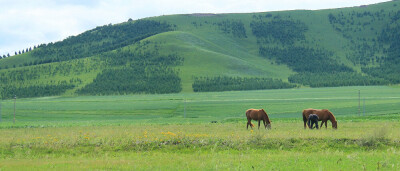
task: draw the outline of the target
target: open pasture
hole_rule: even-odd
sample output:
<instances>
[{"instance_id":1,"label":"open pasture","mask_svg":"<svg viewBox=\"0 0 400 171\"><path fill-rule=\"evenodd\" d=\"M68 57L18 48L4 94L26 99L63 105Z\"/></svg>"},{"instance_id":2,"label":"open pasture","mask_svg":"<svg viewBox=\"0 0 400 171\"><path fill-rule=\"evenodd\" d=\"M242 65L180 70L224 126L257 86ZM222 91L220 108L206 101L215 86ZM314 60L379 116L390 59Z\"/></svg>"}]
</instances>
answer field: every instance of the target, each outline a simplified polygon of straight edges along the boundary
<instances>
[{"instance_id":1,"label":"open pasture","mask_svg":"<svg viewBox=\"0 0 400 171\"><path fill-rule=\"evenodd\" d=\"M211 121L226 122L236 121L241 123L245 118L245 111L250 108L265 109L272 121L299 118L303 109L310 108L327 108L336 116L339 121L347 117L358 117L358 108L359 102L358 91L361 91L361 115L363 115L365 98L365 116L374 116L400 113L400 88L394 87L378 86L376 87L355 87L321 88L287 89L278 90L244 91L176 94L154 95L99 96L59 97L51 97L27 99L17 99L16 106L16 125L62 125L119 124L152 123L207 123ZM13 119L14 100L2 101L2 123L0 127L9 126Z\"/></svg>"},{"instance_id":2,"label":"open pasture","mask_svg":"<svg viewBox=\"0 0 400 171\"><path fill-rule=\"evenodd\" d=\"M17 99L16 108L16 123L12 124L14 100L2 101L2 121L0 125L0 169L9 170L39 170L50 169L75 170L79 169L100 170L155 170L218 170L250 170L254 169L283 170L354 170L373 170L377 169L392 170L400 170L400 163L398 159L400 148L400 89L396 87L343 87L339 88L322 88L206 93L152 95L67 97L55 97L28 99ZM338 130L333 130L328 120L328 129L314 130L304 130L300 111L305 108L329 108L338 119ZM249 108L264 108L269 115L272 122L272 130L259 129L246 130L246 122L245 111ZM361 90L361 116L358 116L358 90ZM363 101L365 97L365 116L363 116Z\"/></svg>"}]
</instances>

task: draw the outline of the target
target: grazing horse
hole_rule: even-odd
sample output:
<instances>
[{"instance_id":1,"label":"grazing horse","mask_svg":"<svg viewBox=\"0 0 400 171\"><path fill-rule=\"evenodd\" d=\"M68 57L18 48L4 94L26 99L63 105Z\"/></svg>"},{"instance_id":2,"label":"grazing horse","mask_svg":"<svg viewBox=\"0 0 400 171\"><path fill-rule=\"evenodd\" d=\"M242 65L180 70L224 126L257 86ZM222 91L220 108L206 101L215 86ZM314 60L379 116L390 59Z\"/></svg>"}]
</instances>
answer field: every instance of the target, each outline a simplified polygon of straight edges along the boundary
<instances>
[{"instance_id":1,"label":"grazing horse","mask_svg":"<svg viewBox=\"0 0 400 171\"><path fill-rule=\"evenodd\" d=\"M271 129L271 122L267 114L264 109L248 109L246 112L246 116L248 121L247 124L247 130L249 125L250 125L252 129L253 125L251 122L251 120L255 120L258 121L258 130L260 127L260 121L262 120L265 127L266 128Z\"/></svg>"},{"instance_id":2,"label":"grazing horse","mask_svg":"<svg viewBox=\"0 0 400 171\"><path fill-rule=\"evenodd\" d=\"M327 120L330 120L332 124L332 128L337 129L337 123L336 119L332 113L329 110L325 109L305 109L304 108L303 113L304 128L306 128L306 123L309 117L309 115L314 114L316 114L317 115L319 119L317 120L322 121L320 128L321 127L322 129L322 127L325 122L325 126L327 129Z\"/></svg>"},{"instance_id":3,"label":"grazing horse","mask_svg":"<svg viewBox=\"0 0 400 171\"><path fill-rule=\"evenodd\" d=\"M308 118L308 120L307 124L310 129L311 129L315 128L313 127L315 123L316 127L315 125L316 129L320 128L318 126L318 119L319 119L318 115L314 114L310 114Z\"/></svg>"}]
</instances>

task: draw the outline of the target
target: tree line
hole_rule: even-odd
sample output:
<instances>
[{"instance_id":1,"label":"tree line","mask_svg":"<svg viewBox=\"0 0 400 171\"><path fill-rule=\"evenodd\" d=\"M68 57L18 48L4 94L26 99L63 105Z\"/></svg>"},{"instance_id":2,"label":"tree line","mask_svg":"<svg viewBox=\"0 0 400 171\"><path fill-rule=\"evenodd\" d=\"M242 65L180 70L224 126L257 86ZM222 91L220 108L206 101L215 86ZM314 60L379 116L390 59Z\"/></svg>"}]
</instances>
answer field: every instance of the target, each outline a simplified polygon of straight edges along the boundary
<instances>
[{"instance_id":1,"label":"tree line","mask_svg":"<svg viewBox=\"0 0 400 171\"><path fill-rule=\"evenodd\" d=\"M177 93L181 91L181 80L179 76L179 72L172 67L183 64L183 58L174 53L163 55L158 52L162 45L161 43L144 41L146 42L137 43L135 48L127 48L119 49L116 51L104 53L99 57L107 64L109 68L104 70L89 84L77 91L78 94L89 95L100 95L123 94L133 94L142 93L149 94L172 93Z\"/></svg>"},{"instance_id":2,"label":"tree line","mask_svg":"<svg viewBox=\"0 0 400 171\"><path fill-rule=\"evenodd\" d=\"M400 83L400 79L399 75L400 71L400 11L397 11L391 18L390 22L382 31L379 37L379 42L389 47L383 52L386 56L381 64L377 67L363 67L362 70L364 72L377 77L383 78L389 81L393 84L397 84Z\"/></svg>"},{"instance_id":3,"label":"tree line","mask_svg":"<svg viewBox=\"0 0 400 171\"><path fill-rule=\"evenodd\" d=\"M253 34L257 37L259 46L259 54L269 59L274 60L279 64L285 64L297 73L290 76L288 79L290 83L299 84L314 87L326 87L364 85L380 85L389 83L387 80L373 76L365 76L355 71L351 68L345 65L340 63L334 59L334 53L321 48L304 47L300 44L294 44L297 42L305 40L305 33L308 29L306 25L299 21L292 20L270 15L266 16L258 16L251 24ZM344 23L342 14L339 14L340 17L331 14L327 16L332 23ZM283 44L280 46L271 46L270 42L279 42ZM368 44L364 44L363 48L369 48ZM362 15L371 15L369 12ZM265 18L269 18L266 22Z\"/></svg>"},{"instance_id":4,"label":"tree line","mask_svg":"<svg viewBox=\"0 0 400 171\"><path fill-rule=\"evenodd\" d=\"M228 91L232 91L249 90L272 89L277 89L292 88L296 86L278 79L267 78L245 77L236 77L220 76L215 77L195 77L192 86L194 92L205 92Z\"/></svg>"},{"instance_id":5,"label":"tree line","mask_svg":"<svg viewBox=\"0 0 400 171\"><path fill-rule=\"evenodd\" d=\"M51 95L59 95L65 92L66 90L75 88L78 85L83 83L80 75L96 72L106 65L101 60L87 58L85 59L75 60L49 64L27 67L5 70L0 70L0 98L6 99L7 98L11 98L14 93L19 97L35 97Z\"/></svg>"},{"instance_id":6,"label":"tree line","mask_svg":"<svg viewBox=\"0 0 400 171\"><path fill-rule=\"evenodd\" d=\"M279 42L284 45L291 45L296 41L305 39L304 33L309 29L305 24L298 20L283 19L280 17L275 17L271 18L267 14L265 17L261 17L255 20L250 23L250 27L252 28L252 32L257 38L259 43Z\"/></svg>"},{"instance_id":7,"label":"tree line","mask_svg":"<svg viewBox=\"0 0 400 171\"><path fill-rule=\"evenodd\" d=\"M134 22L130 22L114 25L105 25L85 32L77 36L72 36L64 40L59 42L40 45L39 48L32 52L32 54L37 60L37 64L68 60L93 56L94 55L113 50L132 44L150 36L163 32L172 30L172 26L168 24L150 20L138 20Z\"/></svg>"},{"instance_id":8,"label":"tree line","mask_svg":"<svg viewBox=\"0 0 400 171\"><path fill-rule=\"evenodd\" d=\"M18 87L20 86L6 85L1 85L0 88L0 95L2 99L9 99L14 98L15 95L19 98L35 97L46 96L55 96L63 94L67 89L71 89L74 88L74 84L66 83L68 82L64 81L57 85L32 85L24 86Z\"/></svg>"},{"instance_id":9,"label":"tree line","mask_svg":"<svg viewBox=\"0 0 400 171\"><path fill-rule=\"evenodd\" d=\"M36 48L36 44L33 48L31 47L25 49L27 50L23 49L21 52L21 50L17 51L19 52L15 51L15 55L18 55L26 53L31 51L35 49ZM5 59L3 58L11 57L10 53L6 54L8 55L4 54L1 56L0 54L0 59Z\"/></svg>"},{"instance_id":10,"label":"tree line","mask_svg":"<svg viewBox=\"0 0 400 171\"><path fill-rule=\"evenodd\" d=\"M170 68L163 66L138 66L136 67L126 67L119 69L107 69L105 70L95 78L93 82L87 85L83 88L77 91L78 94L87 95L108 95L117 94L117 95L145 93L146 94L154 94L173 93L177 93L181 91L181 80L176 71Z\"/></svg>"},{"instance_id":11,"label":"tree line","mask_svg":"<svg viewBox=\"0 0 400 171\"><path fill-rule=\"evenodd\" d=\"M389 83L386 79L379 78L368 76L364 76L358 73L354 72L334 72L330 73L326 72L317 73L309 72L301 72L296 74L292 75L288 78L289 82L294 83L300 84L312 87L329 87L348 86L363 85L361 86L376 85L385 85Z\"/></svg>"},{"instance_id":12,"label":"tree line","mask_svg":"<svg viewBox=\"0 0 400 171\"><path fill-rule=\"evenodd\" d=\"M219 28L221 30L225 33L227 34L231 34L235 37L240 38L247 38L246 30L244 25L242 21L238 20L223 20L225 21L217 22L216 24Z\"/></svg>"},{"instance_id":13,"label":"tree line","mask_svg":"<svg viewBox=\"0 0 400 171\"><path fill-rule=\"evenodd\" d=\"M259 51L260 55L271 59L275 59L279 63L283 63L287 65L295 71L298 72L316 72L314 73L323 72L333 72L337 71L342 72L352 72L352 69L342 64L340 64L336 61L331 59L333 53L325 50L305 47L289 46L285 48L281 48L273 47L275 48L264 47L260 47Z\"/></svg>"}]
</instances>

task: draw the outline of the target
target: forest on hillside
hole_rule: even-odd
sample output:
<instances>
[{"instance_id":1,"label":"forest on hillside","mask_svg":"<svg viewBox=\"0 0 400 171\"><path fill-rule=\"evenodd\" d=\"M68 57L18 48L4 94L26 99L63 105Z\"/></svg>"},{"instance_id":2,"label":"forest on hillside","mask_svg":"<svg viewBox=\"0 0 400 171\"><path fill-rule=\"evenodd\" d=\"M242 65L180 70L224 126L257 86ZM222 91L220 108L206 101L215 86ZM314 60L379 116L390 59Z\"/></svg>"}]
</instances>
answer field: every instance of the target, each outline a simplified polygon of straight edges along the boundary
<instances>
[{"instance_id":1,"label":"forest on hillside","mask_svg":"<svg viewBox=\"0 0 400 171\"><path fill-rule=\"evenodd\" d=\"M380 8L359 7L330 10L325 12L313 11L294 11L241 14L189 15L163 16L126 22L118 24L100 26L76 36L69 37L62 41L40 45L24 49L13 56L7 54L0 56L0 98L9 99L15 97L30 97L67 95L108 95L176 93L182 92L182 83L191 85L194 92L269 89L301 87L325 87L400 84L400 11L397 6L399 2L391 2ZM203 51L210 55L214 53L227 57L227 65L221 66L223 68L201 75L206 72L194 71L188 81L178 68L182 67L191 72L190 66L183 66L186 59L201 59L197 51ZM265 67L272 66L284 69L288 74L271 74L269 70L251 71L240 73L248 66L238 69L233 67L237 61L230 63L234 58L248 62L265 62ZM328 43L321 39L321 34L314 31L324 27L324 33L340 38ZM325 23L320 26L310 25L310 19L322 19ZM246 61L246 55L254 59ZM172 32L159 36L153 36L167 32ZM198 40L192 40L190 36L194 36ZM181 48L190 50L180 52ZM319 16L308 15L313 13ZM171 38L175 42L169 42Z\"/></svg>"},{"instance_id":2,"label":"forest on hillside","mask_svg":"<svg viewBox=\"0 0 400 171\"><path fill-rule=\"evenodd\" d=\"M95 29L87 31L77 36L72 36L64 40L59 42L39 45L39 48L32 52L33 57L38 58L33 62L24 65L33 65L45 63L64 61L68 60L88 57L120 48L133 44L139 41L156 34L172 30L172 26L168 24L149 20L139 20L134 22L130 22L114 25L108 25L97 27Z\"/></svg>"},{"instance_id":3,"label":"forest on hillside","mask_svg":"<svg viewBox=\"0 0 400 171\"><path fill-rule=\"evenodd\" d=\"M382 60L380 67L370 67L365 63L362 71L369 75L365 75L357 72L340 62L336 61L334 57L335 53L327 50L322 47L313 47L301 46L305 40L305 34L308 29L306 25L299 20L294 20L290 18L286 18L279 16L266 16L258 15L251 23L252 32L257 38L257 42L259 45L259 54L267 58L275 60L279 64L283 64L287 65L292 69L298 73L293 75L288 78L289 82L314 87L329 87L344 86L367 85L384 85L388 84L399 83L393 76L398 74L389 74L396 71L395 67L388 66L389 62L393 66L398 66L395 62L396 56L389 54L392 48L396 46L396 36L399 32L392 28L382 32L381 36L387 34L395 39L384 39L390 42L390 47L387 51L388 56ZM329 18L330 22L337 31L341 31L337 24L344 27L346 24L342 22L343 14L336 16L330 13ZM360 14L356 13L355 15L361 17L365 15L372 15L369 13L364 13ZM281 43L283 46L270 46L272 43ZM366 44L364 48L375 50L370 48ZM370 58L365 58L361 57L362 59L371 60ZM377 17L382 14L376 13ZM393 24L398 21L392 21ZM363 62L358 60L359 64ZM376 57L376 60L381 59ZM349 27L347 30L351 30Z\"/></svg>"},{"instance_id":4,"label":"forest on hillside","mask_svg":"<svg viewBox=\"0 0 400 171\"><path fill-rule=\"evenodd\" d=\"M87 95L100 95L123 94L141 93L152 94L177 93L182 90L181 83L181 79L179 76L179 72L172 67L184 64L183 63L183 58L179 56L175 53L167 55L163 55L159 54L159 48L163 43L152 43L147 41L143 43L137 43L137 47L134 49L120 49L115 52L103 53L100 58L106 62L109 68L104 70L89 84L77 91L78 94Z\"/></svg>"},{"instance_id":5,"label":"forest on hillside","mask_svg":"<svg viewBox=\"0 0 400 171\"><path fill-rule=\"evenodd\" d=\"M194 92L207 92L230 91L251 90L274 89L279 89L292 88L297 87L293 84L291 84L278 79L266 78L258 78L236 77L220 76L218 77L196 77L192 86Z\"/></svg>"}]
</instances>

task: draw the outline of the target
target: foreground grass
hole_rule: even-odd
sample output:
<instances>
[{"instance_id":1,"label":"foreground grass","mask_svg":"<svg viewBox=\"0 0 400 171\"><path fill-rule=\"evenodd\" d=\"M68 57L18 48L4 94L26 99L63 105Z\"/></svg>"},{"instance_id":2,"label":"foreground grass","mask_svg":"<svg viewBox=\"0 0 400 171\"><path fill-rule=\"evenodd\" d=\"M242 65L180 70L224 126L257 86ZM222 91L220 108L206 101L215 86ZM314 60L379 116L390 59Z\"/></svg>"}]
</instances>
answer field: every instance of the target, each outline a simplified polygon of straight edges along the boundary
<instances>
[{"instance_id":1,"label":"foreground grass","mask_svg":"<svg viewBox=\"0 0 400 171\"><path fill-rule=\"evenodd\" d=\"M400 163L397 159L400 153L400 123L396 121L370 121L354 122L349 120L339 123L339 129L304 130L301 122L288 120L273 122L273 130L255 129L253 131L245 129L245 123L152 125L153 124L113 126L83 126L48 128L30 128L0 129L2 137L0 141L0 169L11 170L20 170L65 169L69 170L84 169L109 169L128 170L137 169L178 170L186 169L197 170L222 169L249 170L253 169L287 170L291 169L336 170L389 169L400 170Z\"/></svg>"},{"instance_id":2,"label":"foreground grass","mask_svg":"<svg viewBox=\"0 0 400 171\"><path fill-rule=\"evenodd\" d=\"M398 159L400 148L400 107L399 87L375 86L377 87L353 87L271 90L231 92L153 95L71 97L52 97L28 99L18 99L16 107L16 123L12 123L13 117L14 101L10 100L2 101L2 122L0 122L0 170L189 170L311 170L373 170L377 169L400 170L400 163ZM330 122L327 129L315 130L304 130L300 112L308 107L317 108L326 108L332 111L338 120L338 130L332 130ZM244 111L249 108L265 108L272 119L272 130L246 130L246 122ZM358 116L358 90L361 90L361 97L366 99L365 116ZM219 123L210 124L211 120Z\"/></svg>"}]
</instances>

